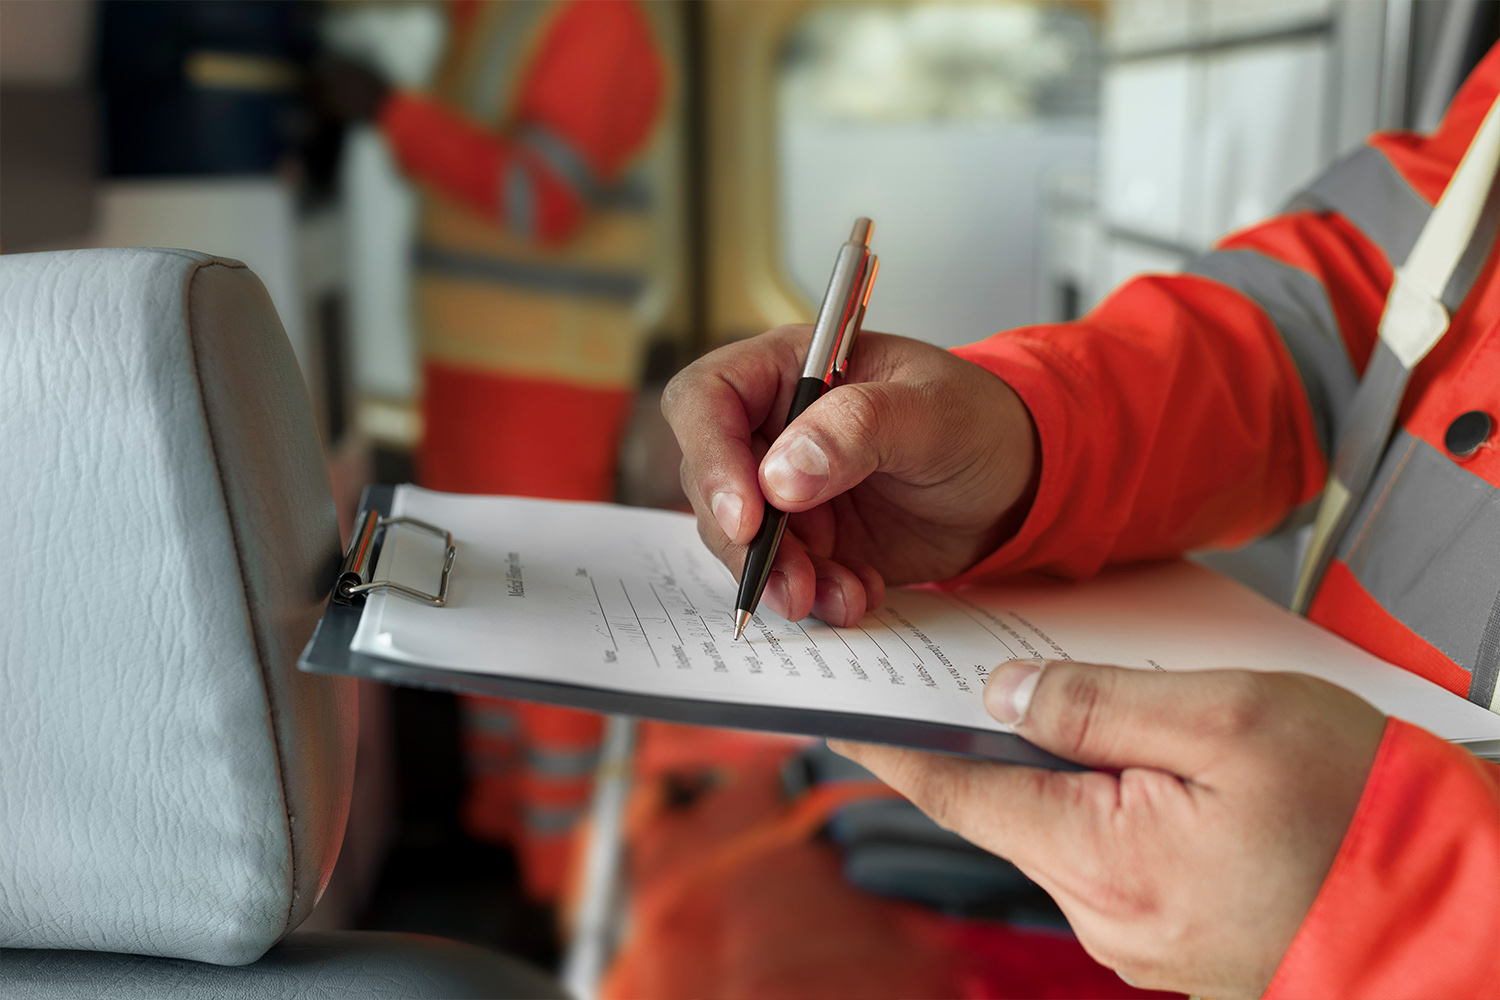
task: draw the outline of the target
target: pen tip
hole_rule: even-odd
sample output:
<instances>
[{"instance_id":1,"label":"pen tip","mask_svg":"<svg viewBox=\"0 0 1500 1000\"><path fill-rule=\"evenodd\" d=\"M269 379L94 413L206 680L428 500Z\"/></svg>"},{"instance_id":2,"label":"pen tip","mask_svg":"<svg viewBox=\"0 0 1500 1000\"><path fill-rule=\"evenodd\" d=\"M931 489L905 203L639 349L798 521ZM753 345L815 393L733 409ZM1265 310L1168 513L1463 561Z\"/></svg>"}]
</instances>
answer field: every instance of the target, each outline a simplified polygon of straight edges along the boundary
<instances>
[{"instance_id":1,"label":"pen tip","mask_svg":"<svg viewBox=\"0 0 1500 1000\"><path fill-rule=\"evenodd\" d=\"M736 611L735 619L734 640L738 640L742 635L752 616L752 612L740 609Z\"/></svg>"}]
</instances>

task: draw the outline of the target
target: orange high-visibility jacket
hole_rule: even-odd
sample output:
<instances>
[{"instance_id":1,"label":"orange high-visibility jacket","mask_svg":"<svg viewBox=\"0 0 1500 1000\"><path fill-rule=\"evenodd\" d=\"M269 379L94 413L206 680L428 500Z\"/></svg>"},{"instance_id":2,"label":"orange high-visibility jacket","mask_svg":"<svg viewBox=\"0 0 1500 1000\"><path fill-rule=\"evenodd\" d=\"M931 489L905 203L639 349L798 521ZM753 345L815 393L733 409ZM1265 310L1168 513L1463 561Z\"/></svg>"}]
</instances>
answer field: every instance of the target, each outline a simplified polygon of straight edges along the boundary
<instances>
[{"instance_id":1,"label":"orange high-visibility jacket","mask_svg":"<svg viewBox=\"0 0 1500 1000\"><path fill-rule=\"evenodd\" d=\"M494 56L488 47L471 58L481 65L455 68L449 89L464 90L474 107L462 110L417 94L396 91L381 112L380 125L404 171L484 218L544 244L556 245L576 233L591 203L607 192L656 127L663 102L665 68L645 17L635 4L618 0L591 3L527 4L509 18L517 24L484 25L485 18L504 20L510 12L492 4L488 10L471 0L453 3L455 34L510 33ZM487 118L504 124L498 132Z\"/></svg>"},{"instance_id":2,"label":"orange high-visibility jacket","mask_svg":"<svg viewBox=\"0 0 1500 1000\"><path fill-rule=\"evenodd\" d=\"M649 10L629 0L485 3L453 2L449 51L428 95L395 91L380 113L380 125L399 164L424 190L421 232L415 255L415 303L421 338L424 438L416 458L422 485L458 492L509 493L582 500L612 499L618 455L652 325L647 300L658 295L672 215L663 209L666 186L656 140L668 118L670 64ZM572 833L588 804L601 721L596 715L548 706L468 697L462 699L467 786L462 815L467 832L483 840L516 843L526 891L539 900L556 897L572 855Z\"/></svg>"},{"instance_id":3,"label":"orange high-visibility jacket","mask_svg":"<svg viewBox=\"0 0 1500 1000\"><path fill-rule=\"evenodd\" d=\"M426 432L417 457L420 480L437 489L595 500L613 497L618 453L658 302L670 280L671 213L663 210L668 178L659 137L667 117L668 65L647 10L628 0L486 3L454 2L452 43L430 96L395 92L381 112L380 125L404 171L422 183L424 198L414 289L423 363L422 413Z\"/></svg>"},{"instance_id":4,"label":"orange high-visibility jacket","mask_svg":"<svg viewBox=\"0 0 1500 1000\"><path fill-rule=\"evenodd\" d=\"M1111 564L1245 542L1270 531L1322 491L1356 384L1371 357L1394 268L1402 263L1500 89L1500 47L1478 65L1434 134L1382 133L1320 177L1283 215L1227 236L1179 276L1142 276L1121 286L1079 323L1012 330L957 352L1001 377L1023 396L1042 442L1040 484L1033 508L1019 533L964 579L1032 569L1079 577ZM1494 710L1500 655L1500 255L1492 245L1444 338L1413 371L1386 451L1310 607L1310 618L1365 648ZM1500 996L1500 768L1394 719L1387 728L1361 802L1326 881L1270 987L1270 996ZM1496 184L1478 228L1500 226L1500 187Z\"/></svg>"}]
</instances>

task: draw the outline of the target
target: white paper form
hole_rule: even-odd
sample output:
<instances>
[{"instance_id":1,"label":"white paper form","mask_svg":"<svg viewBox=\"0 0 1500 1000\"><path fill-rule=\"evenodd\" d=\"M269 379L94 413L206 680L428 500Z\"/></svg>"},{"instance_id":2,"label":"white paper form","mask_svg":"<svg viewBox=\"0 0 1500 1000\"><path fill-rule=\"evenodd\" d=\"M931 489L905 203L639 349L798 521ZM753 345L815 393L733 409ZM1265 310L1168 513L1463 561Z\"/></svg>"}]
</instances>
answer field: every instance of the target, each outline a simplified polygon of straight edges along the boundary
<instances>
[{"instance_id":1,"label":"white paper form","mask_svg":"<svg viewBox=\"0 0 1500 1000\"><path fill-rule=\"evenodd\" d=\"M889 717L1005 732L984 710L979 695L989 670L1008 659L1042 657L1170 670L1234 667L1314 673L1363 695L1376 706L1454 740L1500 740L1500 717L1355 647L1208 570L1183 562L1113 574L1080 585L1031 581L945 593L933 588L896 589L854 629L833 628L813 618L794 624L762 608L739 643L732 640L735 581L702 544L690 515L607 505L454 495L400 486L391 513L419 518L451 530L458 552L450 581L448 607L436 608L377 592L368 599L351 650L412 665L564 683L645 695ZM437 539L397 527L388 534L374 577L434 590L442 556Z\"/></svg>"}]
</instances>

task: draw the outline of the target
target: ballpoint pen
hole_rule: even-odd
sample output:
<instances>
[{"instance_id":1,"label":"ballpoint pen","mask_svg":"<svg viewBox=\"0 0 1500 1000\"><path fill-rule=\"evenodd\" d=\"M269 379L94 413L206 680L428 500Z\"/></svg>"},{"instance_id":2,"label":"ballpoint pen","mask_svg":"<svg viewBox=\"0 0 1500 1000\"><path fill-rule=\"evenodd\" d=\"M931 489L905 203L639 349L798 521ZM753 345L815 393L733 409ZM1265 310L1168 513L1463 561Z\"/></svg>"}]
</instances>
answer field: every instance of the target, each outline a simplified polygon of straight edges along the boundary
<instances>
[{"instance_id":1,"label":"ballpoint pen","mask_svg":"<svg viewBox=\"0 0 1500 1000\"><path fill-rule=\"evenodd\" d=\"M856 220L849 240L841 246L815 325L807 358L783 427L789 425L830 387L835 377L845 371L867 307L878 269L878 258L868 250L873 223L864 217ZM760 529L748 548L736 603L734 639L738 640L755 612L767 582L785 527L787 514L766 501Z\"/></svg>"}]
</instances>

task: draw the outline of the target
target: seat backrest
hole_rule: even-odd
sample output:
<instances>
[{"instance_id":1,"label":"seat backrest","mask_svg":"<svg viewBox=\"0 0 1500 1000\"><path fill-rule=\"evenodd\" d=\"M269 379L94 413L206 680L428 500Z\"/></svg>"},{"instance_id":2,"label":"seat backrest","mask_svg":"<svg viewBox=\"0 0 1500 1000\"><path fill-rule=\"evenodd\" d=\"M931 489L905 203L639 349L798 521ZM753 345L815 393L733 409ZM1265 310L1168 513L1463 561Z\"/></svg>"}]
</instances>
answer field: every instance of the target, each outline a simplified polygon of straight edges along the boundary
<instances>
[{"instance_id":1,"label":"seat backrest","mask_svg":"<svg viewBox=\"0 0 1500 1000\"><path fill-rule=\"evenodd\" d=\"M326 468L302 376L263 285L240 263L179 250L125 249L0 256L0 947L116 951L233 964L253 961L308 914L332 871L347 814L356 732L353 684L300 673L295 666L337 570L338 532Z\"/></svg>"}]
</instances>

